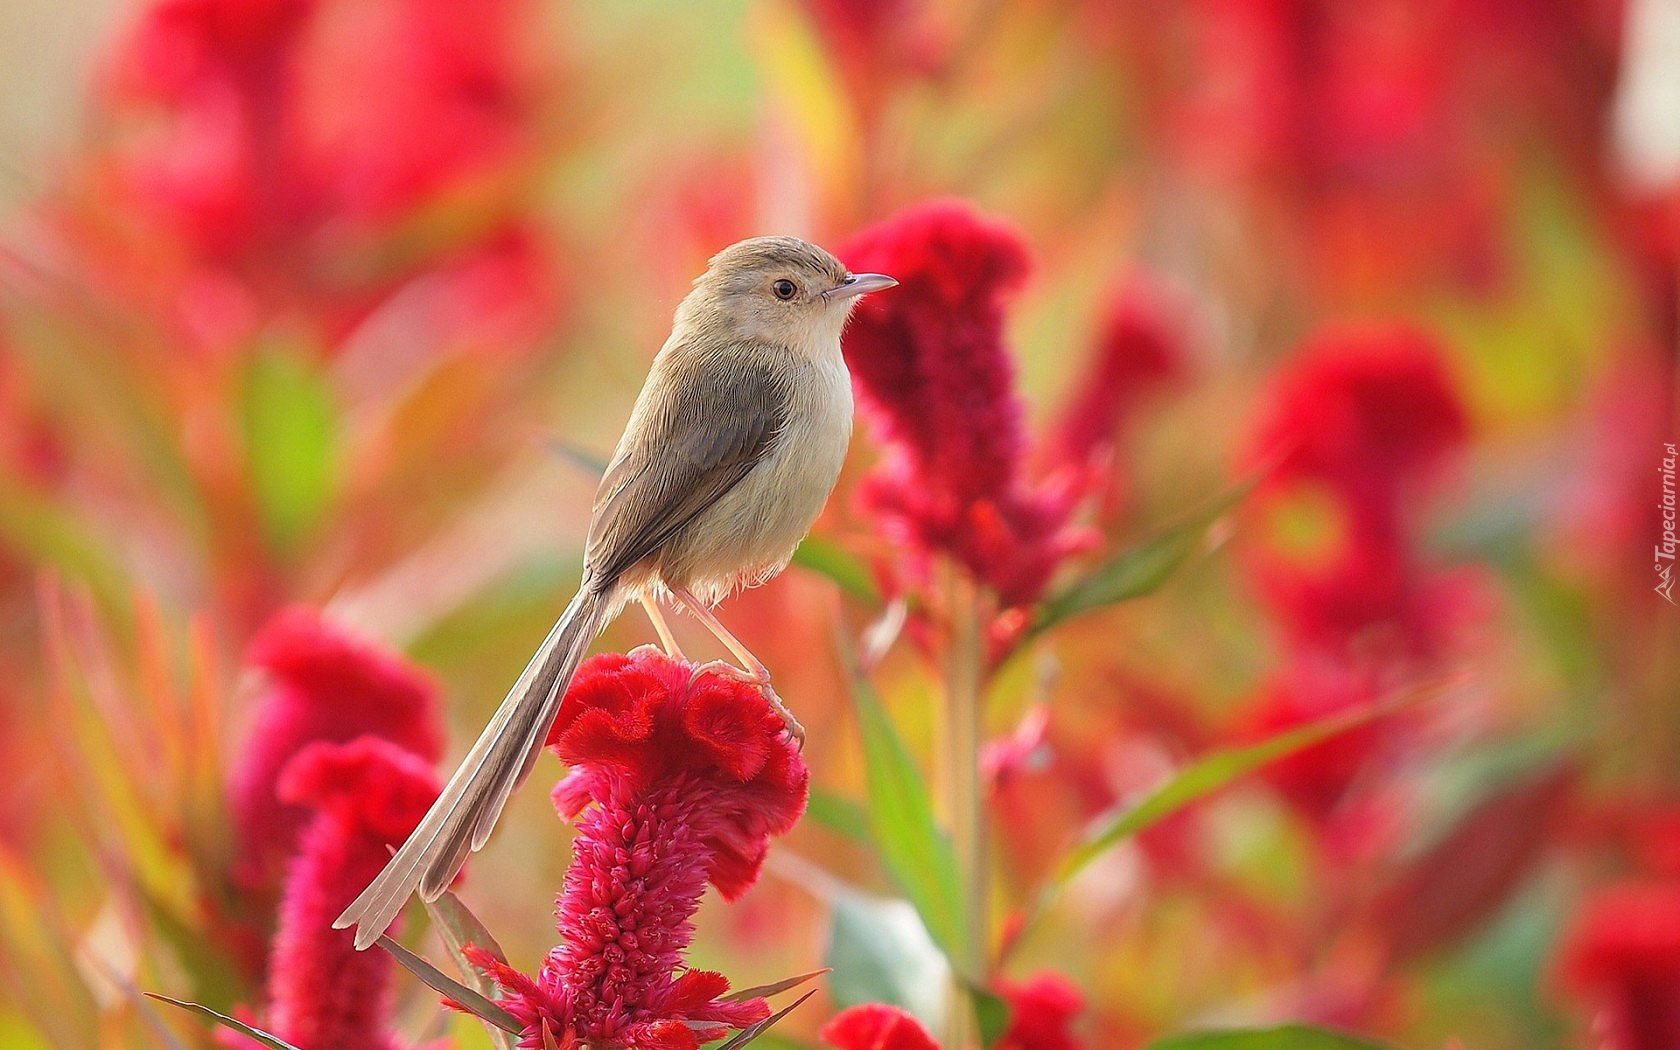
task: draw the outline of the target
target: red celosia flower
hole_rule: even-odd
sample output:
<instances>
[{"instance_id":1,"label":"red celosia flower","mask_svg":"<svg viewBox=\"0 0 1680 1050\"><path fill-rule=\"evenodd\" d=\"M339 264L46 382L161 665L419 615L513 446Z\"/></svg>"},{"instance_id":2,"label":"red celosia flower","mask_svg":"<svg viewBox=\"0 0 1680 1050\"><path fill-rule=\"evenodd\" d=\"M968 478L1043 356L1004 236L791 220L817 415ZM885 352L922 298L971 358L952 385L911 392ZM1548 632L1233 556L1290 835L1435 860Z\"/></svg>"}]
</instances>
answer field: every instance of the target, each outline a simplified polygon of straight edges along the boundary
<instances>
[{"instance_id":1,"label":"red celosia flower","mask_svg":"<svg viewBox=\"0 0 1680 1050\"><path fill-rule=\"evenodd\" d=\"M1401 500L1431 481L1449 455L1461 449L1468 436L1468 414L1446 369L1438 344L1423 332L1403 327L1327 331L1308 341L1274 382L1259 423L1256 444L1262 456L1278 452L1284 456L1272 483L1309 479L1323 482L1348 499L1360 513L1391 518L1402 511Z\"/></svg>"},{"instance_id":2,"label":"red celosia flower","mask_svg":"<svg viewBox=\"0 0 1680 1050\"><path fill-rule=\"evenodd\" d=\"M76 258L100 293L124 295L172 324L186 347L221 353L248 343L275 312L316 324L319 341L331 349L361 317L430 266L435 258L385 251L383 241L424 211L454 197L473 197L472 242L492 244L515 199L496 183L511 184L529 148L537 77L520 59L518 33L527 20L528 0L492 0L463 6L442 0L406 0L364 5L305 0L161 0L145 8L108 58L99 96L110 133L83 171L86 183L57 218ZM395 58L373 69L365 60L369 40L384 41ZM429 250L471 247L432 239Z\"/></svg>"},{"instance_id":3,"label":"red celosia flower","mask_svg":"<svg viewBox=\"0 0 1680 1050\"><path fill-rule=\"evenodd\" d=\"M269 967L268 998L262 1026L282 1038L303 1047L393 1048L399 1045L385 1028L390 1016L389 980L393 963L382 951L356 952L351 930L333 930L332 921L389 860L388 845L406 839L437 795L439 785L430 763L385 740L365 735L348 743L314 743L300 751L283 772L278 790L285 801L312 809L315 815L300 837L298 852L288 871Z\"/></svg>"},{"instance_id":4,"label":"red celosia flower","mask_svg":"<svg viewBox=\"0 0 1680 1050\"><path fill-rule=\"evenodd\" d=\"M1257 429L1255 458L1282 457L1254 499L1258 515L1294 522L1272 532L1306 534L1311 542L1275 543L1257 552L1251 564L1256 578L1292 641L1340 650L1373 625L1398 628L1406 649L1426 653L1450 625L1469 593L1444 578L1422 572L1410 547L1421 498L1451 455L1462 448L1468 429L1466 413L1431 339L1408 328L1359 332L1330 331L1312 339L1274 383Z\"/></svg>"},{"instance_id":5,"label":"red celosia flower","mask_svg":"<svg viewBox=\"0 0 1680 1050\"><path fill-rule=\"evenodd\" d=\"M1010 1006L1010 1023L996 1046L1001 1050L1078 1050L1084 1044L1070 1032L1071 1023L1085 1007L1083 995L1074 984L1059 974L1046 972L1020 983L1004 980L996 981L996 990Z\"/></svg>"},{"instance_id":6,"label":"red celosia flower","mask_svg":"<svg viewBox=\"0 0 1680 1050\"><path fill-rule=\"evenodd\" d=\"M302 149L330 214L352 224L379 227L446 192L461 188L515 162L535 124L531 78L519 62L517 45L536 11L522 0L481 0L466 5L449 0L390 0L374 5L344 5L342 26L311 50L298 103L307 140ZM377 64L365 61L369 41L379 41L385 59Z\"/></svg>"},{"instance_id":7,"label":"red celosia flower","mask_svg":"<svg viewBox=\"0 0 1680 1050\"><path fill-rule=\"evenodd\" d=\"M1680 1045L1680 882L1626 883L1601 890L1584 904L1563 939L1560 957L1561 978L1566 987L1596 1013L1594 1027L1600 1037L1600 1050L1667 1050Z\"/></svg>"},{"instance_id":8,"label":"red celosia flower","mask_svg":"<svg viewBox=\"0 0 1680 1050\"><path fill-rule=\"evenodd\" d=\"M771 835L787 831L803 813L809 773L779 718L753 684L695 669L648 648L630 655L604 654L585 662L572 683L548 743L572 767L553 792L558 809L577 820L572 859L557 906L562 943L550 952L535 980L478 955L507 993L504 1004L526 1024L522 1046L541 1048L545 1025L563 1047L575 1039L595 1046L685 1050L768 1015L764 1001L720 1002L728 982L716 973L678 970L693 931L691 920L708 880L729 900L754 883Z\"/></svg>"},{"instance_id":9,"label":"red celosia flower","mask_svg":"<svg viewBox=\"0 0 1680 1050\"><path fill-rule=\"evenodd\" d=\"M1251 510L1266 526L1248 553L1248 565L1286 643L1287 664L1271 678L1245 719L1243 735L1264 736L1365 706L1462 646L1462 628L1484 610L1480 580L1469 572L1433 568L1414 546L1423 500L1468 436L1467 414L1433 340L1409 328L1328 331L1312 339L1276 380L1266 400L1253 446L1253 458L1277 457L1276 467L1260 485ZM1270 766L1266 774L1298 809L1321 825L1346 809L1349 789L1386 756L1396 755L1416 732L1415 720L1386 718L1342 734ZM1323 843L1358 850L1378 840L1381 829L1350 820Z\"/></svg>"},{"instance_id":10,"label":"red celosia flower","mask_svg":"<svg viewBox=\"0 0 1680 1050\"><path fill-rule=\"evenodd\" d=\"M296 836L307 815L305 808L280 798L276 788L281 772L301 749L315 741L347 741L366 734L387 740L429 762L435 762L443 751L443 735L438 719L435 687L423 673L397 655L349 637L312 610L299 607L282 611L253 639L247 661L267 675L247 744L233 768L228 794L242 851L233 876L246 889L269 885L293 850Z\"/></svg>"},{"instance_id":11,"label":"red celosia flower","mask_svg":"<svg viewBox=\"0 0 1680 1050\"><path fill-rule=\"evenodd\" d=\"M1003 301L1023 280L1029 267L1025 247L1015 231L955 201L937 201L909 209L855 235L839 252L853 269L886 272L899 279L901 289L863 302L843 343L863 407L887 446L886 460L865 485L861 497L911 552L948 552L998 593L1006 606L1028 603L1040 594L1058 562L1087 542L1066 524L1078 491L1030 486L1022 476L1025 454L1024 411L1013 389L1014 368L1003 343Z\"/></svg>"},{"instance_id":12,"label":"red celosia flower","mask_svg":"<svg viewBox=\"0 0 1680 1050\"><path fill-rule=\"evenodd\" d=\"M939 1050L939 1045L915 1017L897 1007L874 1002L851 1007L834 1016L821 1030L820 1037L838 1050Z\"/></svg>"},{"instance_id":13,"label":"red celosia flower","mask_svg":"<svg viewBox=\"0 0 1680 1050\"><path fill-rule=\"evenodd\" d=\"M110 188L130 207L207 258L227 262L302 218L303 199L288 109L297 52L318 5L314 0L163 0L144 10L109 58L101 94L107 111L133 115L138 128L119 148Z\"/></svg>"}]
</instances>

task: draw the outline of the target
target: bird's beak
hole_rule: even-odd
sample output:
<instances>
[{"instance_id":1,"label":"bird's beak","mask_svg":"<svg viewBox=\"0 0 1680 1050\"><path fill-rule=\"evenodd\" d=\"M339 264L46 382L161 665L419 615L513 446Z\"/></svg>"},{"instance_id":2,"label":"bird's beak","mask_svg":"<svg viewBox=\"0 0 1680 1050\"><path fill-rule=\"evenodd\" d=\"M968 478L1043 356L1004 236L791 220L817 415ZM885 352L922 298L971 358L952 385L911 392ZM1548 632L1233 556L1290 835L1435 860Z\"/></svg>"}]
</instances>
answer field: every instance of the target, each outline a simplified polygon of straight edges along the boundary
<instances>
[{"instance_id":1,"label":"bird's beak","mask_svg":"<svg viewBox=\"0 0 1680 1050\"><path fill-rule=\"evenodd\" d=\"M826 297L831 300L844 300L896 286L899 282L890 276L876 273L850 274L838 285L826 293Z\"/></svg>"}]
</instances>

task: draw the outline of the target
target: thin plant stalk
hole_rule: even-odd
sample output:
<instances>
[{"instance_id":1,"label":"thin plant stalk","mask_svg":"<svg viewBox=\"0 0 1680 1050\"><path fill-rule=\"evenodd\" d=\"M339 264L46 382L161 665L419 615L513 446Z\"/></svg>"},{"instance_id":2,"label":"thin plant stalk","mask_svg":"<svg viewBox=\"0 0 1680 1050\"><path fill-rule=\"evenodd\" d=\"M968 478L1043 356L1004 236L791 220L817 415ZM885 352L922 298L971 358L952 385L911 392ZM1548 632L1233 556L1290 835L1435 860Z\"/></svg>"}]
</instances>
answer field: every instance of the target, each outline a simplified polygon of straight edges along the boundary
<instances>
[{"instance_id":1,"label":"thin plant stalk","mask_svg":"<svg viewBox=\"0 0 1680 1050\"><path fill-rule=\"evenodd\" d=\"M984 594L968 574L955 565L948 566L947 608L948 642L945 669L946 733L945 773L953 843L962 897L961 958L953 960L960 979L978 983L984 981L989 940L989 874L979 769L984 654L982 636ZM966 995L959 987L951 1013L953 1030L948 1045L959 1047L978 1042Z\"/></svg>"}]
</instances>

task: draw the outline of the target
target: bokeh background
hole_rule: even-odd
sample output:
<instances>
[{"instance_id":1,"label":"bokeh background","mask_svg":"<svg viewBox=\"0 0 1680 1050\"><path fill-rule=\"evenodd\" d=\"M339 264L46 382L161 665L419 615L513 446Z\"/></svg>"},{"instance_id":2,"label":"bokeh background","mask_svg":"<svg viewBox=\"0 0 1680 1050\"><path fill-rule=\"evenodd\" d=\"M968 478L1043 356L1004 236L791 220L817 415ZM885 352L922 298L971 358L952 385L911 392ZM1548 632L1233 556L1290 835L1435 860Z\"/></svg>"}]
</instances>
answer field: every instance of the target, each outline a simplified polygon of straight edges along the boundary
<instances>
[{"instance_id":1,"label":"bokeh background","mask_svg":"<svg viewBox=\"0 0 1680 1050\"><path fill-rule=\"evenodd\" d=\"M1031 266L999 315L1029 440L1007 484L1075 487L1080 538L1055 554L1050 583L993 602L983 718L998 980L1054 971L1079 993L1069 1030L1082 1046L1133 1046L1189 1025L1306 1018L1421 1048L1680 1047L1680 612L1655 591L1680 298L1680 8L1670 0L1209 0L1194 2L545 4L530 0L11 0L0 12L0 769L0 1045L73 1047L211 1043L191 1022L135 1000L136 988L232 1008L261 1005L262 911L236 918L253 729L278 689L354 694L272 655L297 605L404 655L433 679L452 758L477 730L574 588L593 483L688 282L716 249L744 235L788 231L834 246L937 197L1012 228ZM744 901L702 909L693 960L752 985L822 965L834 920L827 880L895 892L852 820L865 777L841 651L900 609L908 622L870 674L943 811L940 607L872 478L893 465L891 431L864 425L812 549L784 577L723 609L807 725L816 800ZM1087 825L1201 755L1374 704L1405 686L1428 695L1235 783L1102 855L1016 937L1056 859ZM544 794L559 768L546 758L460 890L519 965L548 948L568 838ZM1044 600L1203 508L1256 469L1272 471L1142 596L1023 634ZM403 978L398 1028L484 1046L482 1033ZM892 995L869 975L829 988L775 1030L801 1046L847 997ZM980 579L1016 553L922 542ZM627 614L601 643L621 650L653 640L644 619Z\"/></svg>"}]
</instances>

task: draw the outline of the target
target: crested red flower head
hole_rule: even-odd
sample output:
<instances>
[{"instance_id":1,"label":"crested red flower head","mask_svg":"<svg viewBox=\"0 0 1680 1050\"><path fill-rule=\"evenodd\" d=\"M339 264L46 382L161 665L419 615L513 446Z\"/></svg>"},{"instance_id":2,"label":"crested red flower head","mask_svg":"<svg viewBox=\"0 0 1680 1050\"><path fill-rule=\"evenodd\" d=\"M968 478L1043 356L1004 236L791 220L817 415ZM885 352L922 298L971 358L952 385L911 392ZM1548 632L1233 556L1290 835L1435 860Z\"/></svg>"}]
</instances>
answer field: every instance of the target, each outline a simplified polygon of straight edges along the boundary
<instances>
[{"instance_id":1,"label":"crested red flower head","mask_svg":"<svg viewBox=\"0 0 1680 1050\"><path fill-rule=\"evenodd\" d=\"M1039 596L1060 560L1087 545L1089 538L1066 525L1079 491L1031 486L1022 475L1026 446L1022 406L1014 390L1014 367L1003 342L1004 301L1023 282L1029 266L1025 246L1017 232L957 201L941 200L910 208L853 236L838 253L853 270L886 272L899 280L900 288L861 303L843 344L863 408L887 449L885 460L861 491L864 502L912 553L948 552L999 594L1006 606L1024 604Z\"/></svg>"},{"instance_id":2,"label":"crested red flower head","mask_svg":"<svg viewBox=\"0 0 1680 1050\"><path fill-rule=\"evenodd\" d=\"M169 324L183 346L215 354L245 346L276 312L317 325L319 340L332 349L357 322L448 252L495 240L496 230L512 219L515 195L491 187L509 181L535 143L530 119L540 83L519 49L529 0L494 0L466 5L439 0L401 0L371 5L319 0L159 0L143 7L106 59L98 97L107 131L76 175L87 184L65 199L58 225L100 295L117 295ZM384 251L384 241L427 210L467 194L474 197L474 221L452 240L429 237L429 254ZM370 40L384 43L389 60L372 66L365 60Z\"/></svg>"},{"instance_id":3,"label":"crested red flower head","mask_svg":"<svg viewBox=\"0 0 1680 1050\"><path fill-rule=\"evenodd\" d=\"M1468 437L1467 415L1434 342L1415 330L1396 328L1361 332L1330 331L1313 338L1277 378L1267 398L1252 446L1254 459L1278 458L1254 498L1252 512L1262 523L1262 541L1249 561L1254 577L1292 643L1342 650L1374 627L1396 634L1402 648L1425 656L1449 632L1474 593L1467 581L1424 571L1412 547L1421 500Z\"/></svg>"},{"instance_id":4,"label":"crested red flower head","mask_svg":"<svg viewBox=\"0 0 1680 1050\"><path fill-rule=\"evenodd\" d=\"M692 918L708 881L727 899L735 899L755 882L772 836L789 830L804 811L809 774L780 717L752 683L700 669L645 647L629 655L603 654L585 662L572 682L547 743L571 768L553 792L557 808L576 822L573 856L557 906L561 943L549 953L535 979L478 955L507 994L502 1003L526 1025L522 1046L542 1048L545 1028L559 1044L686 1050L768 1016L765 1001L722 1002L728 983L720 974L683 969L683 955L693 934Z\"/></svg>"},{"instance_id":5,"label":"crested red flower head","mask_svg":"<svg viewBox=\"0 0 1680 1050\"><path fill-rule=\"evenodd\" d=\"M362 1047L393 1050L400 1045L387 1028L391 1012L389 981L394 963L383 951L355 952L352 930L333 930L332 921L379 872L389 858L388 846L405 840L438 794L439 783L429 762L382 738L363 736L346 743L316 742L298 752L285 768L278 787L283 800L313 812L288 871L269 965L268 1000L261 1016L265 1030L303 1047Z\"/></svg>"},{"instance_id":6,"label":"crested red flower head","mask_svg":"<svg viewBox=\"0 0 1680 1050\"><path fill-rule=\"evenodd\" d=\"M276 615L251 643L247 663L265 674L251 731L239 758L233 763L228 793L242 853L232 874L247 889L269 885L292 852L298 832L308 818L307 808L282 797L277 789L281 773L301 749L317 741L346 741L367 735L387 740L425 761L434 763L442 754L444 742L435 687L427 676L399 655L352 638L310 609L295 606Z\"/></svg>"},{"instance_id":7,"label":"crested red flower head","mask_svg":"<svg viewBox=\"0 0 1680 1050\"><path fill-rule=\"evenodd\" d=\"M1367 706L1463 648L1467 628L1486 612L1485 590L1475 573L1433 565L1417 543L1422 507L1468 437L1468 417L1435 341L1416 330L1395 327L1327 331L1311 339L1278 376L1268 393L1251 446L1251 457L1275 464L1246 508L1255 524L1245 563L1281 634L1286 656L1241 720L1240 735L1258 738ZM1380 788L1386 760L1417 744L1422 725L1416 714L1370 722L1270 765L1265 774L1301 813L1333 833L1317 840L1331 852L1362 852L1379 846L1389 828L1366 806L1352 805L1356 783Z\"/></svg>"},{"instance_id":8,"label":"crested red flower head","mask_svg":"<svg viewBox=\"0 0 1680 1050\"><path fill-rule=\"evenodd\" d=\"M374 6L345 5L353 21L312 48L300 105L306 137L305 154L328 211L348 223L374 225L392 221L446 192L457 190L517 160L535 126L533 80L521 60L519 45L535 11L522 0L481 0L466 5L448 0L388 0ZM379 41L385 59L376 64L365 61L369 41Z\"/></svg>"},{"instance_id":9,"label":"crested red flower head","mask_svg":"<svg viewBox=\"0 0 1680 1050\"><path fill-rule=\"evenodd\" d=\"M1599 891L1582 906L1565 935L1560 949L1560 975L1565 988L1593 1014L1593 1027L1602 1050L1665 1050L1680 1045L1680 882L1627 882Z\"/></svg>"},{"instance_id":10,"label":"crested red flower head","mask_svg":"<svg viewBox=\"0 0 1680 1050\"><path fill-rule=\"evenodd\" d=\"M898 1007L877 1003L866 1003L847 1008L832 1018L821 1030L820 1037L837 1050L940 1050L939 1045L915 1017Z\"/></svg>"},{"instance_id":11,"label":"crested red flower head","mask_svg":"<svg viewBox=\"0 0 1680 1050\"><path fill-rule=\"evenodd\" d=\"M998 1050L1077 1050L1084 1045L1070 1030L1074 1020L1085 1008L1084 996L1073 983L1058 973L1044 972L1022 982L998 980L995 989L1010 1007L1009 1025L997 1044Z\"/></svg>"},{"instance_id":12,"label":"crested red flower head","mask_svg":"<svg viewBox=\"0 0 1680 1050\"><path fill-rule=\"evenodd\" d=\"M1305 480L1320 482L1348 501L1365 526L1379 531L1405 509L1399 502L1433 481L1450 456L1462 450L1469 433L1468 415L1434 338L1408 327L1325 330L1308 341L1273 381L1253 439L1257 460L1277 454L1283 458L1268 484L1276 485Z\"/></svg>"}]
</instances>

